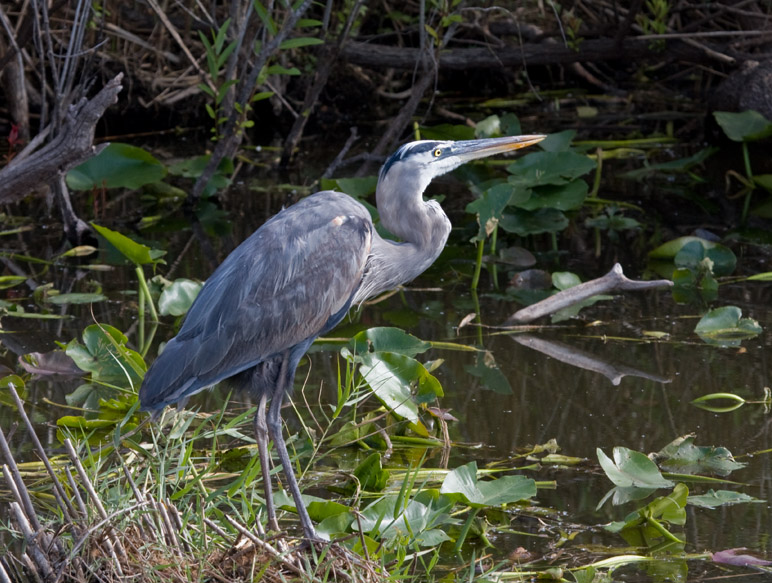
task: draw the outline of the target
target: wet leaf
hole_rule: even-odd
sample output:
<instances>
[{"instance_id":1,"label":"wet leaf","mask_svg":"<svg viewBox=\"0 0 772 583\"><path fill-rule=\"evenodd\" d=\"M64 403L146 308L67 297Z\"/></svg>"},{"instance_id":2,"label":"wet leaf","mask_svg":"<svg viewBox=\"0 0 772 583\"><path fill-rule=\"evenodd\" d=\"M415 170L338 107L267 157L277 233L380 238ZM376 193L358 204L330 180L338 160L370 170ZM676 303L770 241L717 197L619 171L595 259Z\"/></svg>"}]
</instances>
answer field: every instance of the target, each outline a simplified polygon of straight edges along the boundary
<instances>
[{"instance_id":1,"label":"wet leaf","mask_svg":"<svg viewBox=\"0 0 772 583\"><path fill-rule=\"evenodd\" d=\"M431 344L415 337L398 328L390 327L373 327L361 332L354 336L349 344L350 350L356 354L364 353L369 351L378 352L392 352L409 356L415 356L431 348Z\"/></svg>"},{"instance_id":2,"label":"wet leaf","mask_svg":"<svg viewBox=\"0 0 772 583\"><path fill-rule=\"evenodd\" d=\"M739 346L742 340L753 338L761 333L762 329L756 320L749 318L742 318L742 312L740 308L735 306L725 306L710 311L702 317L695 328L695 332L705 343L723 346Z\"/></svg>"},{"instance_id":3,"label":"wet leaf","mask_svg":"<svg viewBox=\"0 0 772 583\"><path fill-rule=\"evenodd\" d=\"M536 484L533 480L522 475L506 476L495 480L477 481L477 462L471 462L452 471L446 476L439 492L446 495L458 494L466 504L474 507L495 506L512 503L531 498L536 495Z\"/></svg>"},{"instance_id":4,"label":"wet leaf","mask_svg":"<svg viewBox=\"0 0 772 583\"><path fill-rule=\"evenodd\" d=\"M423 542L422 533L437 530L439 526L457 522L447 514L451 503L440 500L433 500L417 496L403 506L399 496L385 496L371 504L361 512L360 520L352 522L352 528L357 529L361 526L362 531L378 536L383 540L388 542L401 537L406 537L422 544L428 544ZM433 543L439 535L436 531L425 540Z\"/></svg>"},{"instance_id":5,"label":"wet leaf","mask_svg":"<svg viewBox=\"0 0 772 583\"><path fill-rule=\"evenodd\" d=\"M497 226L503 211L513 195L514 189L512 186L506 183L500 183L483 192L482 196L468 204L466 208L467 213L476 215L479 228L477 235L470 240L472 241L482 241L492 234Z\"/></svg>"},{"instance_id":6,"label":"wet leaf","mask_svg":"<svg viewBox=\"0 0 772 583\"><path fill-rule=\"evenodd\" d=\"M389 477L389 473L383 469L380 454L376 452L369 456L357 466L353 472L359 482L360 489L370 492L380 492L384 490Z\"/></svg>"},{"instance_id":7,"label":"wet leaf","mask_svg":"<svg viewBox=\"0 0 772 583\"><path fill-rule=\"evenodd\" d=\"M61 374L62 375L80 375L82 371L63 350L56 350L46 353L33 352L25 355L19 359L19 363L26 372L42 376Z\"/></svg>"},{"instance_id":8,"label":"wet leaf","mask_svg":"<svg viewBox=\"0 0 772 583\"><path fill-rule=\"evenodd\" d=\"M724 447L698 446L694 444L694 436L687 436L673 441L656 454L656 459L664 470L671 472L693 474L704 472L714 472L724 476L735 470L743 468L746 464L735 461L730 451Z\"/></svg>"},{"instance_id":9,"label":"wet leaf","mask_svg":"<svg viewBox=\"0 0 772 583\"><path fill-rule=\"evenodd\" d=\"M599 447L596 451L601 466L609 479L617 486L624 488L634 487L639 488L655 488L670 487L674 485L672 481L665 479L660 472L655 463L642 453L622 447L614 447L613 452L613 462Z\"/></svg>"},{"instance_id":10,"label":"wet leaf","mask_svg":"<svg viewBox=\"0 0 772 583\"><path fill-rule=\"evenodd\" d=\"M568 226L568 220L562 212L556 209L547 208L543 208L532 212L522 209L517 209L513 212L503 214L499 223L502 228L508 232L514 233L520 236L524 236L561 231Z\"/></svg>"},{"instance_id":11,"label":"wet leaf","mask_svg":"<svg viewBox=\"0 0 772 583\"><path fill-rule=\"evenodd\" d=\"M122 143L111 143L96 156L90 159L68 172L66 179L68 187L73 190L88 190L106 188L119 188L138 189L147 184L159 181L166 175L166 169L163 164L148 152L140 148Z\"/></svg>"},{"instance_id":12,"label":"wet leaf","mask_svg":"<svg viewBox=\"0 0 772 583\"><path fill-rule=\"evenodd\" d=\"M389 352L377 352L361 355L359 370L378 399L396 415L415 424L414 430L425 437L428 433L419 420L418 403L431 401L443 394L439 381L427 371L421 363L406 355ZM417 396L413 396L411 386L414 381L418 384Z\"/></svg>"},{"instance_id":13,"label":"wet leaf","mask_svg":"<svg viewBox=\"0 0 772 583\"><path fill-rule=\"evenodd\" d=\"M137 266L156 262L157 260L151 252L151 248L145 245L136 242L124 235L116 231L92 223L91 225L97 232L120 252L124 256Z\"/></svg>"},{"instance_id":14,"label":"wet leaf","mask_svg":"<svg viewBox=\"0 0 772 583\"><path fill-rule=\"evenodd\" d=\"M485 351L476 355L475 365L464 365L464 371L473 376L480 379L484 387L498 394L512 394L512 389L507 377L501 370L496 363L493 353L489 351Z\"/></svg>"},{"instance_id":15,"label":"wet leaf","mask_svg":"<svg viewBox=\"0 0 772 583\"><path fill-rule=\"evenodd\" d=\"M203 285L202 283L187 279L180 278L165 287L158 300L159 314L166 315L178 316L186 314L199 292Z\"/></svg>"},{"instance_id":16,"label":"wet leaf","mask_svg":"<svg viewBox=\"0 0 772 583\"><path fill-rule=\"evenodd\" d=\"M519 203L511 203L516 206L525 210L534 211L543 208L554 208L562 211L573 210L581 207L588 193L588 188L587 183L581 180L576 180L566 184L537 187L531 188L531 195L526 201Z\"/></svg>"},{"instance_id":17,"label":"wet leaf","mask_svg":"<svg viewBox=\"0 0 772 583\"><path fill-rule=\"evenodd\" d=\"M736 255L728 248L719 244L714 244L710 246L706 246L704 240L693 240L685 243L678 251L673 260L675 267L693 270L699 270L706 259L710 260L710 264L704 269L718 276L729 275L734 272L736 265Z\"/></svg>"},{"instance_id":18,"label":"wet leaf","mask_svg":"<svg viewBox=\"0 0 772 583\"><path fill-rule=\"evenodd\" d=\"M570 151L564 151L552 152L545 151L531 153L517 160L506 169L512 175L507 179L511 183L523 187L529 187L548 185L565 185L596 168L596 162L587 156Z\"/></svg>"},{"instance_id":19,"label":"wet leaf","mask_svg":"<svg viewBox=\"0 0 772 583\"><path fill-rule=\"evenodd\" d=\"M715 111L713 114L717 122L729 139L738 142L749 142L761 140L766 138L772 136L772 122L766 119L762 114L752 110L747 110L740 113Z\"/></svg>"},{"instance_id":20,"label":"wet leaf","mask_svg":"<svg viewBox=\"0 0 772 583\"><path fill-rule=\"evenodd\" d=\"M758 499L743 493L724 490L715 491L711 489L706 494L689 496L688 503L692 505L704 508L715 508L721 506L742 503L766 503L766 500Z\"/></svg>"},{"instance_id":21,"label":"wet leaf","mask_svg":"<svg viewBox=\"0 0 772 583\"><path fill-rule=\"evenodd\" d=\"M138 387L147 368L140 354L126 346L128 339L124 334L112 326L95 324L87 327L82 334L83 344L74 339L66 345L66 353L80 369L91 374L94 381L118 384L122 386Z\"/></svg>"}]
</instances>

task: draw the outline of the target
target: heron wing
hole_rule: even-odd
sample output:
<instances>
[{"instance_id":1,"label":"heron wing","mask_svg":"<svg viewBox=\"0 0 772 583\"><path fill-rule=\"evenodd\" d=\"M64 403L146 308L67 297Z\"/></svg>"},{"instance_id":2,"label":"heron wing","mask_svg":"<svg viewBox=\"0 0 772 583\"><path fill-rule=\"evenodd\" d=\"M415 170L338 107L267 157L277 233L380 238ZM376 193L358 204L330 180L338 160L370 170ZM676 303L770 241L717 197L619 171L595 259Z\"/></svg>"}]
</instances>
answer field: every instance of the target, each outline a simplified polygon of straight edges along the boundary
<instances>
[{"instance_id":1,"label":"heron wing","mask_svg":"<svg viewBox=\"0 0 772 583\"><path fill-rule=\"evenodd\" d=\"M347 195L328 191L315 194L281 212L267 222L227 257L205 284L188 313L179 334L169 343L147 372L139 395L144 409L159 409L258 364L268 358L316 337L342 318L360 284L370 249L373 227L367 210Z\"/></svg>"}]
</instances>

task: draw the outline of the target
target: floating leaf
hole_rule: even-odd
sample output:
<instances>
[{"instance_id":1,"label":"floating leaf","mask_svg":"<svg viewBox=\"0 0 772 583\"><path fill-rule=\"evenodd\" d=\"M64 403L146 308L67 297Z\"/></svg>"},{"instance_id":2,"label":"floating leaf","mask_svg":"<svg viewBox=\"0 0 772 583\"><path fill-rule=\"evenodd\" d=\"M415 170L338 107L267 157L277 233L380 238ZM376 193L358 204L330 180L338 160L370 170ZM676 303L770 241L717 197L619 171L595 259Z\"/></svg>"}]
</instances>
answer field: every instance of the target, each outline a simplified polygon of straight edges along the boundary
<instances>
[{"instance_id":1,"label":"floating leaf","mask_svg":"<svg viewBox=\"0 0 772 583\"><path fill-rule=\"evenodd\" d=\"M496 363L493 353L489 351L477 352L475 365L464 365L464 371L473 376L480 379L484 387L498 394L512 394L512 389L507 377Z\"/></svg>"},{"instance_id":2,"label":"floating leaf","mask_svg":"<svg viewBox=\"0 0 772 583\"><path fill-rule=\"evenodd\" d=\"M534 480L521 475L507 476L494 480L482 481L477 481L477 462L471 462L452 471L446 476L439 492L446 495L458 494L466 504L474 507L495 506L512 503L531 498L536 495L536 485Z\"/></svg>"},{"instance_id":3,"label":"floating leaf","mask_svg":"<svg viewBox=\"0 0 772 583\"><path fill-rule=\"evenodd\" d=\"M482 241L492 234L497 226L503 211L509 202L513 195L514 187L506 183L500 183L483 192L481 197L469 203L466 208L466 212L476 216L479 227L477 235L470 240L472 241Z\"/></svg>"},{"instance_id":4,"label":"floating leaf","mask_svg":"<svg viewBox=\"0 0 772 583\"><path fill-rule=\"evenodd\" d=\"M138 189L147 184L160 181L166 174L166 169L163 164L148 152L138 147L120 143L111 143L96 156L73 169L66 175L66 181L69 188L73 190L88 190L106 188L121 188Z\"/></svg>"},{"instance_id":5,"label":"floating leaf","mask_svg":"<svg viewBox=\"0 0 772 583\"><path fill-rule=\"evenodd\" d=\"M735 306L725 306L710 311L702 317L695 328L695 332L707 343L722 346L739 346L742 340L752 338L760 334L762 329L758 322L750 318L742 318L742 312L740 308Z\"/></svg>"},{"instance_id":6,"label":"floating leaf","mask_svg":"<svg viewBox=\"0 0 772 583\"><path fill-rule=\"evenodd\" d=\"M517 160L506 169L512 175L507 179L510 183L525 187L530 187L548 185L564 185L595 169L597 163L587 156L570 151L549 152L544 151L529 154Z\"/></svg>"},{"instance_id":7,"label":"floating leaf","mask_svg":"<svg viewBox=\"0 0 772 583\"><path fill-rule=\"evenodd\" d=\"M502 228L508 232L514 233L520 236L524 236L561 231L568 226L568 220L562 212L556 209L548 208L543 208L533 212L522 209L516 209L514 212L503 214L499 223Z\"/></svg>"},{"instance_id":8,"label":"floating leaf","mask_svg":"<svg viewBox=\"0 0 772 583\"><path fill-rule=\"evenodd\" d=\"M617 486L624 487L653 488L672 487L674 483L664 478L654 462L642 453L623 447L614 447L613 452L614 462L599 448L596 451L601 466L609 479Z\"/></svg>"},{"instance_id":9,"label":"floating leaf","mask_svg":"<svg viewBox=\"0 0 772 583\"><path fill-rule=\"evenodd\" d=\"M718 111L713 113L715 119L726 135L732 140L738 142L744 142L757 141L772 136L772 123L761 114L752 110L748 110L740 113Z\"/></svg>"},{"instance_id":10,"label":"floating leaf","mask_svg":"<svg viewBox=\"0 0 772 583\"><path fill-rule=\"evenodd\" d=\"M712 509L720 506L744 503L765 503L767 500L758 499L743 493L724 490L715 491L711 489L706 494L689 496L688 503L695 506Z\"/></svg>"},{"instance_id":11,"label":"floating leaf","mask_svg":"<svg viewBox=\"0 0 772 583\"><path fill-rule=\"evenodd\" d=\"M730 451L724 447L698 446L694 444L694 436L687 436L673 441L656 454L656 458L662 468L668 472L695 474L707 471L717 473L721 475L727 475L735 470L745 467L746 464L735 461Z\"/></svg>"},{"instance_id":12,"label":"floating leaf","mask_svg":"<svg viewBox=\"0 0 772 583\"><path fill-rule=\"evenodd\" d=\"M354 473L362 490L370 492L379 492L385 489L388 480L389 474L382 466L381 455L376 452L369 456L355 468Z\"/></svg>"}]
</instances>

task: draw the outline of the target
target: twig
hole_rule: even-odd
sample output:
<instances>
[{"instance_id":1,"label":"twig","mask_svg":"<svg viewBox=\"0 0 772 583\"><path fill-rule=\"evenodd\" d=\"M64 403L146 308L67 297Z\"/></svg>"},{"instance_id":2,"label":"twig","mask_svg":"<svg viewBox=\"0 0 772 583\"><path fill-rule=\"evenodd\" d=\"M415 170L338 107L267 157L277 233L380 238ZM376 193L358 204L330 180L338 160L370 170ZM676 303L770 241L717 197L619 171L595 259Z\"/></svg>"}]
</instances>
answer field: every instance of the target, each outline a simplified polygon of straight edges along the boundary
<instances>
[{"instance_id":1,"label":"twig","mask_svg":"<svg viewBox=\"0 0 772 583\"><path fill-rule=\"evenodd\" d=\"M350 127L350 135L343 147L335 158L326 169L322 175L322 178L327 178L331 177L341 163L343 159L353 145L358 137L358 131L356 127Z\"/></svg>"},{"instance_id":2,"label":"twig","mask_svg":"<svg viewBox=\"0 0 772 583\"><path fill-rule=\"evenodd\" d=\"M73 517L76 514L74 509L66 495L45 451L27 415L22 402L13 384L9 382L8 387L11 394L17 407L18 412L26 427L35 449L45 467L47 472L52 479L54 496L64 515L66 522L73 524Z\"/></svg>"},{"instance_id":3,"label":"twig","mask_svg":"<svg viewBox=\"0 0 772 583\"><path fill-rule=\"evenodd\" d=\"M607 274L600 278L595 279L564 290L514 313L504 322L503 326L513 326L528 323L541 317L558 311L596 295L616 290L627 291L663 288L674 286L673 281L667 280L637 281L628 279L623 273L621 265L617 263Z\"/></svg>"},{"instance_id":4,"label":"twig","mask_svg":"<svg viewBox=\"0 0 772 583\"><path fill-rule=\"evenodd\" d=\"M50 579L53 570L45 554L39 547L37 543L36 531L32 527L20 505L16 502L11 502L10 507L11 513L19 528L24 538L27 545L27 552L30 553L35 565L42 571L43 578L47 580Z\"/></svg>"},{"instance_id":5,"label":"twig","mask_svg":"<svg viewBox=\"0 0 772 583\"><path fill-rule=\"evenodd\" d=\"M100 517L104 520L108 518L107 513L86 472L69 438L64 439L65 448L69 457L76 469L81 480L82 485L89 495L92 502L95 506ZM108 527L108 532L109 536L107 542L111 550L113 545L109 544L110 540L114 541L114 545L117 552L124 561L128 559L126 552L119 538L112 527ZM120 565L116 562L116 566L120 571Z\"/></svg>"},{"instance_id":6,"label":"twig","mask_svg":"<svg viewBox=\"0 0 772 583\"><path fill-rule=\"evenodd\" d=\"M285 567L294 573L304 578L308 577L310 574L305 572L286 558L278 551L274 547L258 538L247 529L230 516L225 513L224 518L244 536L250 540L254 545L264 550ZM314 576L309 579L316 583L322 583L321 580Z\"/></svg>"}]
</instances>

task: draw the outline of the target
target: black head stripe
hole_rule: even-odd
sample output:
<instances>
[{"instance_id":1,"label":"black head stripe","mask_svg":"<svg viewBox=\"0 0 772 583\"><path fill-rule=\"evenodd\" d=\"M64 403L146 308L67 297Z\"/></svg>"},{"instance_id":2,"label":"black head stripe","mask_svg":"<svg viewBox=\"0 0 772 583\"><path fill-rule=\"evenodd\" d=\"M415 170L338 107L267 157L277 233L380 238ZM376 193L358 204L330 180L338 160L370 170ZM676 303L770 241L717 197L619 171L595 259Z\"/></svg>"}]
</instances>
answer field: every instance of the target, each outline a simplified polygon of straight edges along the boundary
<instances>
[{"instance_id":1,"label":"black head stripe","mask_svg":"<svg viewBox=\"0 0 772 583\"><path fill-rule=\"evenodd\" d=\"M383 178L393 165L393 164L410 156L430 151L441 145L441 142L431 141L427 141L425 142L412 142L402 146L393 154L387 159L380 171L380 178Z\"/></svg>"}]
</instances>

